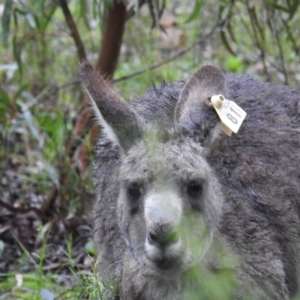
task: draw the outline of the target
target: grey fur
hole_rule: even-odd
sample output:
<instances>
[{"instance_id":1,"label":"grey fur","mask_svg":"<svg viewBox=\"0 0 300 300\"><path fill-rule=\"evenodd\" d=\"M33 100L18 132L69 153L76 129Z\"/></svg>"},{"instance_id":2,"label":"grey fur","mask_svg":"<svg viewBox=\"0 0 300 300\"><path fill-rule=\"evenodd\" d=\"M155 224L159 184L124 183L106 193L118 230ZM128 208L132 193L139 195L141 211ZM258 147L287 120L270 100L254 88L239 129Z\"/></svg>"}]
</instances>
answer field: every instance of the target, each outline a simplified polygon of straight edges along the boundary
<instances>
[{"instance_id":1,"label":"grey fur","mask_svg":"<svg viewBox=\"0 0 300 300\"><path fill-rule=\"evenodd\" d=\"M153 88L142 98L127 104L91 66L86 63L81 66L82 80L92 99L101 112L103 127L109 127L118 138L102 137L95 149L95 168L94 177L96 198L95 211L95 242L101 261L99 270L105 281L114 278L120 279L119 297L126 300L191 299L213 299L205 290L205 281L210 275L202 277L198 274L214 274L228 269L234 284L223 287L231 299L289 299L299 291L300 275L300 92L292 88L261 83L247 76L224 74L215 66L205 66L198 71L186 82L163 84L159 89ZM229 137L220 132L219 119L209 100L211 96L221 93L241 106L248 114L238 134ZM209 249L203 259L204 249L210 245ZM217 299L227 299L224 295Z\"/></svg>"}]
</instances>

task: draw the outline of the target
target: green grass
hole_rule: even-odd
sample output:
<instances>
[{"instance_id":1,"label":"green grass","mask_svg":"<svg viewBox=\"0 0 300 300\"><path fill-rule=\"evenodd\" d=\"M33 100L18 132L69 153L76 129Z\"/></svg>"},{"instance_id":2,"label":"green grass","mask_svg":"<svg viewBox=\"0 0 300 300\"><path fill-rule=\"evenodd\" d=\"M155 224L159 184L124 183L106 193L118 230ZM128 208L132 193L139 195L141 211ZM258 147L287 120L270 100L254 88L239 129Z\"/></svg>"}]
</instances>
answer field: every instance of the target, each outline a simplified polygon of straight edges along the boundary
<instances>
[{"instance_id":1,"label":"green grass","mask_svg":"<svg viewBox=\"0 0 300 300\"><path fill-rule=\"evenodd\" d=\"M34 272L26 273L12 272L4 274L0 274L0 299L26 299L30 300L71 299L112 299L113 295L117 295L118 291L118 282L111 282L108 284L104 284L97 271L97 263L94 261L92 269L90 272L78 270L70 267L70 275L61 275L57 273L51 273L39 274Z\"/></svg>"},{"instance_id":2,"label":"green grass","mask_svg":"<svg viewBox=\"0 0 300 300\"><path fill-rule=\"evenodd\" d=\"M33 266L31 272L9 272L4 274L0 274L0 299L18 299L39 300L62 299L101 299L108 290L112 290L115 294L116 286L105 286L102 284L97 271L97 262L94 262L92 257L89 258L92 260L92 267L91 271L84 271L77 269L74 265L72 250L72 237L67 238L66 247L66 251L63 252L67 258L68 262L65 266L63 264L56 272L47 272L43 271L44 262L46 258L46 252L48 245L48 237L51 227L41 227L39 233L42 243L39 253L29 253L22 244L18 241L20 247L23 251L23 254L16 265L23 266L30 264ZM95 250L92 242L85 245L87 253L95 254ZM59 272L66 267L69 271L68 274Z\"/></svg>"}]
</instances>

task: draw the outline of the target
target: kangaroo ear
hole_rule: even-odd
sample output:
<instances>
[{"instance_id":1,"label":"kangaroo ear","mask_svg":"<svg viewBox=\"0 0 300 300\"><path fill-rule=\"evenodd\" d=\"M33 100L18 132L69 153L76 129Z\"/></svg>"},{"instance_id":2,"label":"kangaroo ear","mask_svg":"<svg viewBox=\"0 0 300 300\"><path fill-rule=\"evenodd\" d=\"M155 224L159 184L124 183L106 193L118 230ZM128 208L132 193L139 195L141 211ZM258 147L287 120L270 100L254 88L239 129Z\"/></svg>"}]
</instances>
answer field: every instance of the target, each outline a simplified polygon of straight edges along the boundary
<instances>
[{"instance_id":1,"label":"kangaroo ear","mask_svg":"<svg viewBox=\"0 0 300 300\"><path fill-rule=\"evenodd\" d=\"M81 79L89 96L94 113L97 120L103 129L104 134L110 139L121 146L125 151L130 148L135 140L140 135L141 129L140 123L136 114L116 91L112 88L107 80L96 71L93 68L89 63L86 62L81 65L80 70Z\"/></svg>"},{"instance_id":2,"label":"kangaroo ear","mask_svg":"<svg viewBox=\"0 0 300 300\"><path fill-rule=\"evenodd\" d=\"M220 121L209 99L214 95L223 94L226 98L226 85L224 73L217 67L212 65L206 65L199 69L186 83L180 95L175 111L175 124L184 132L182 133L195 136L202 144L209 143L215 138L216 129L218 132Z\"/></svg>"}]
</instances>

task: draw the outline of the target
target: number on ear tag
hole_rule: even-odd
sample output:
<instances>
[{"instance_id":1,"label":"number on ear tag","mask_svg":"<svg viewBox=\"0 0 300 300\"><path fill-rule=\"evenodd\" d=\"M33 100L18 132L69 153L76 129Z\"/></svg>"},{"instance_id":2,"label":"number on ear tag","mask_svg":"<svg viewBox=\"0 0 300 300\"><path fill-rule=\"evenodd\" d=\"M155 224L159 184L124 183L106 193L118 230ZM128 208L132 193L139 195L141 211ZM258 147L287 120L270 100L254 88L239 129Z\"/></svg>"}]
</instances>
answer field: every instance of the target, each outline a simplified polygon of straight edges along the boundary
<instances>
[{"instance_id":1,"label":"number on ear tag","mask_svg":"<svg viewBox=\"0 0 300 300\"><path fill-rule=\"evenodd\" d=\"M215 109L221 120L221 121L225 126L221 126L222 130L228 135L230 136L232 131L235 133L237 133L243 122L247 114L245 111L234 102L226 99L223 95L215 95L211 97L211 102ZM227 129L225 130L222 129Z\"/></svg>"}]
</instances>

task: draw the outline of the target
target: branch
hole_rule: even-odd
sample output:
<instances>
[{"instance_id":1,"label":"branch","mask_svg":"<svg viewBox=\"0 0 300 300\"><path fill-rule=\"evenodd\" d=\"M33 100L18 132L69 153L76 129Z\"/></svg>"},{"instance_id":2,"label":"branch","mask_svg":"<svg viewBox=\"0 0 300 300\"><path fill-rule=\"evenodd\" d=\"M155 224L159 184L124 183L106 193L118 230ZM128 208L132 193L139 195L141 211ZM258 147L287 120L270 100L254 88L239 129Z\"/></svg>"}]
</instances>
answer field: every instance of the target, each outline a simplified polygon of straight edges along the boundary
<instances>
[{"instance_id":1,"label":"branch","mask_svg":"<svg viewBox=\"0 0 300 300\"><path fill-rule=\"evenodd\" d=\"M70 11L67 3L66 0L59 0L60 5L62 9L65 19L66 22L70 31L76 46L77 51L80 62L87 60L83 43L79 34L78 30L71 13Z\"/></svg>"},{"instance_id":2,"label":"branch","mask_svg":"<svg viewBox=\"0 0 300 300\"><path fill-rule=\"evenodd\" d=\"M184 55L194 48L196 46L200 43L198 42L185 49L179 51L172 56L167 59L152 65L147 67L143 69L113 80L113 83L115 83L123 81L139 75L146 72L160 67Z\"/></svg>"},{"instance_id":3,"label":"branch","mask_svg":"<svg viewBox=\"0 0 300 300\"><path fill-rule=\"evenodd\" d=\"M137 10L139 10L141 7L146 1L147 0L138 0L137 6L136 4L133 4L128 10L126 16L126 21L127 21L135 15Z\"/></svg>"},{"instance_id":4,"label":"branch","mask_svg":"<svg viewBox=\"0 0 300 300\"><path fill-rule=\"evenodd\" d=\"M41 216L41 210L35 207L23 208L17 208L11 205L0 199L0 207L3 207L9 211L13 212L14 213L20 213L24 214L30 212L30 211L34 211L42 220L43 216L42 214Z\"/></svg>"},{"instance_id":5,"label":"branch","mask_svg":"<svg viewBox=\"0 0 300 300\"><path fill-rule=\"evenodd\" d=\"M126 20L126 6L123 1L114 0L110 6L108 12L105 23L105 27L102 39L100 56L97 63L96 68L101 74L106 76L109 80L112 78L117 65L118 60L121 47L122 43Z\"/></svg>"},{"instance_id":6,"label":"branch","mask_svg":"<svg viewBox=\"0 0 300 300\"><path fill-rule=\"evenodd\" d=\"M160 67L170 62L175 60L180 57L186 54L198 45L202 43L206 39L213 34L220 24L219 23L214 26L212 30L203 37L199 38L198 41L197 41L190 46L184 49L179 51L172 56L167 59L160 62L154 64L143 69L124 76L116 79L111 82L115 83L120 82L131 78L139 75L146 72Z\"/></svg>"}]
</instances>

